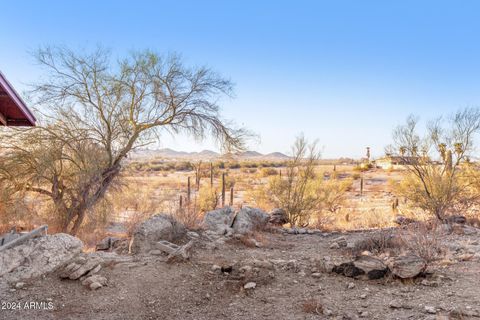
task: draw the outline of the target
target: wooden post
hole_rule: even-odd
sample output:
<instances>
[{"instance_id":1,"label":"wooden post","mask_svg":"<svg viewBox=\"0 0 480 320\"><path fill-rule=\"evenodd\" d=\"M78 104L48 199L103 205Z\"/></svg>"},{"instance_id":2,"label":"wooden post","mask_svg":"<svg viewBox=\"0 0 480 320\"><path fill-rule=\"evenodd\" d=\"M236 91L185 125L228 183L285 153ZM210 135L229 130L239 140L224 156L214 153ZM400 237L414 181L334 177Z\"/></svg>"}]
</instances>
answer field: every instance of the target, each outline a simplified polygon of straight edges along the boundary
<instances>
[{"instance_id":1,"label":"wooden post","mask_svg":"<svg viewBox=\"0 0 480 320\"><path fill-rule=\"evenodd\" d=\"M233 206L234 192L234 190L233 185L230 190L230 206Z\"/></svg>"},{"instance_id":2,"label":"wooden post","mask_svg":"<svg viewBox=\"0 0 480 320\"><path fill-rule=\"evenodd\" d=\"M226 186L225 179L225 173L222 173L222 207L226 206L225 205L225 190Z\"/></svg>"},{"instance_id":3,"label":"wooden post","mask_svg":"<svg viewBox=\"0 0 480 320\"><path fill-rule=\"evenodd\" d=\"M363 196L364 181L363 177L361 177L360 184L360 195Z\"/></svg>"},{"instance_id":4,"label":"wooden post","mask_svg":"<svg viewBox=\"0 0 480 320\"><path fill-rule=\"evenodd\" d=\"M183 203L183 199L182 195L180 195L179 200L179 205L180 209L182 209Z\"/></svg>"},{"instance_id":5,"label":"wooden post","mask_svg":"<svg viewBox=\"0 0 480 320\"><path fill-rule=\"evenodd\" d=\"M210 182L212 189L213 187L213 180L214 176L213 171L213 164L211 161L210 166Z\"/></svg>"},{"instance_id":6,"label":"wooden post","mask_svg":"<svg viewBox=\"0 0 480 320\"><path fill-rule=\"evenodd\" d=\"M188 205L190 203L191 191L191 184L190 177L188 177L187 184L187 201Z\"/></svg>"},{"instance_id":7,"label":"wooden post","mask_svg":"<svg viewBox=\"0 0 480 320\"><path fill-rule=\"evenodd\" d=\"M336 164L334 164L333 169L334 173L336 170Z\"/></svg>"},{"instance_id":8,"label":"wooden post","mask_svg":"<svg viewBox=\"0 0 480 320\"><path fill-rule=\"evenodd\" d=\"M201 173L201 169L202 161L199 161L199 162L196 169L196 188L198 192L200 187Z\"/></svg>"}]
</instances>

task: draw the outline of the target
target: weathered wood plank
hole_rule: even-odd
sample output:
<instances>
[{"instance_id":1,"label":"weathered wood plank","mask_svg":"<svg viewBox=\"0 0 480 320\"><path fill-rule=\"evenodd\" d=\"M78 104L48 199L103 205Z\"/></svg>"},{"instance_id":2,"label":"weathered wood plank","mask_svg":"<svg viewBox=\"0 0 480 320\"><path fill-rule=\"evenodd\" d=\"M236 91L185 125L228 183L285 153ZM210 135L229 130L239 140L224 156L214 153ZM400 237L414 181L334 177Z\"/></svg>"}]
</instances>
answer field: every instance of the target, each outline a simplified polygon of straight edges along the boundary
<instances>
[{"instance_id":1,"label":"weathered wood plank","mask_svg":"<svg viewBox=\"0 0 480 320\"><path fill-rule=\"evenodd\" d=\"M2 246L0 246L0 252L7 249L14 247L21 244L26 241L43 234L46 234L48 229L48 225L44 225L30 232L21 236L14 240L7 243Z\"/></svg>"}]
</instances>

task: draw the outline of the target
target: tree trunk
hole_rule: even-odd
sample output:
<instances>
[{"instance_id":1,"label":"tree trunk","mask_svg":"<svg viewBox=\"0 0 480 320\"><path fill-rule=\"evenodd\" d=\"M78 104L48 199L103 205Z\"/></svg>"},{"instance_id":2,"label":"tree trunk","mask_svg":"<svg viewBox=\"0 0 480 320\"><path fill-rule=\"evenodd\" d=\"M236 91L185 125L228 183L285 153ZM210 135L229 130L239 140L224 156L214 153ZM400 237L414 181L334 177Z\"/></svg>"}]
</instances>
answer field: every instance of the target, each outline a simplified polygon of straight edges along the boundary
<instances>
[{"instance_id":1,"label":"tree trunk","mask_svg":"<svg viewBox=\"0 0 480 320\"><path fill-rule=\"evenodd\" d=\"M68 233L73 236L76 236L84 220L86 213L86 209L81 209L76 215L76 219L71 229Z\"/></svg>"}]
</instances>

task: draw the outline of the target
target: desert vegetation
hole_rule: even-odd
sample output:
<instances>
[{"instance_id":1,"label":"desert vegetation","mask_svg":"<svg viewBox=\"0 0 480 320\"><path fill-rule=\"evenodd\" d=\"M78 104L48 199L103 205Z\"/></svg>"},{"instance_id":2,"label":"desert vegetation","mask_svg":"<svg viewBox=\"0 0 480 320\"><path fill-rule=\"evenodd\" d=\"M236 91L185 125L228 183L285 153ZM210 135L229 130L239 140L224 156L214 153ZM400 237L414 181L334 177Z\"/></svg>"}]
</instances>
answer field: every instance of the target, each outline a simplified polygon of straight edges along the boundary
<instances>
[{"instance_id":1,"label":"desert vegetation","mask_svg":"<svg viewBox=\"0 0 480 320\"><path fill-rule=\"evenodd\" d=\"M36 53L37 60L45 69L46 77L32 87L31 98L41 117L40 126L28 129L2 129L0 143L0 226L2 246L7 239L12 247L5 250L0 278L9 279L15 290L25 288L22 280L48 274L54 283L60 279L78 280L89 290L116 290L106 277L119 277L128 288L138 288L138 281L151 293L159 277L179 290L200 291L209 302L214 291L230 292L247 300L272 286L281 291L293 279L292 289L300 295L292 305L304 315L329 317L343 314L329 296L303 292L320 278L336 290L335 297L346 289L355 292L355 287L384 286L397 290L395 283L440 287L433 274L444 268L467 262L478 262L480 255L477 236L480 181L474 143L480 127L480 110L472 108L461 110L450 117L429 122L426 130L420 130L417 119L413 116L393 131L392 145L386 148L387 157L395 157L400 164L385 170L377 166L368 146L366 157L353 161L346 159L322 160L317 141L310 142L302 133L295 138L290 153L275 160L241 156L253 134L221 118L218 99L233 94L231 83L209 69L187 67L178 56L164 56L148 51L134 53L115 65L103 49L85 55L61 48L43 48ZM223 154L211 158L187 158L137 157L137 151L162 137L164 132L189 134L198 140L210 136L217 140ZM31 230L46 223L54 235L37 237L41 228L25 234L29 241L11 245L23 237L18 232ZM393 300L387 304L391 315L398 309L413 310ZM178 274L171 270L181 270L194 280L178 285ZM131 268L142 270L139 278L132 280ZM23 258L33 245L40 253ZM426 306L427 313L437 313L437 309ZM367 319L370 314L362 309L360 316ZM173 290L177 299L185 293ZM189 314L201 304L196 301ZM367 299L368 295L362 292L359 299ZM472 285L462 277L463 285ZM159 300L166 300L162 290Z\"/></svg>"}]
</instances>

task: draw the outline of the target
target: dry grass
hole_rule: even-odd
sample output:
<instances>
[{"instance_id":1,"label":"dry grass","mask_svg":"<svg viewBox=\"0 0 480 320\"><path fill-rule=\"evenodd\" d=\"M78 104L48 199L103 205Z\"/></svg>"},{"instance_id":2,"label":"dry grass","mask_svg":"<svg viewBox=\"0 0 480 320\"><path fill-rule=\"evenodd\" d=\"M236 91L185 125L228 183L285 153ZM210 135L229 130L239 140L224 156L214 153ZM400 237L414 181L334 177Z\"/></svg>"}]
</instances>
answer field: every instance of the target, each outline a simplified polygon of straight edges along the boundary
<instances>
[{"instance_id":1,"label":"dry grass","mask_svg":"<svg viewBox=\"0 0 480 320\"><path fill-rule=\"evenodd\" d=\"M444 255L444 251L441 245L440 238L441 235L439 230L434 223L430 222L431 223L413 223L407 226L400 234L400 238L403 245L404 249L409 251L424 259L428 262L439 260Z\"/></svg>"},{"instance_id":2,"label":"dry grass","mask_svg":"<svg viewBox=\"0 0 480 320\"><path fill-rule=\"evenodd\" d=\"M322 315L323 313L323 306L321 301L317 299L313 298L309 298L301 303L301 308L304 313Z\"/></svg>"},{"instance_id":3,"label":"dry grass","mask_svg":"<svg viewBox=\"0 0 480 320\"><path fill-rule=\"evenodd\" d=\"M383 231L376 232L370 235L366 238L360 241L356 242L352 252L354 255L358 255L365 251L368 251L375 254L386 253L384 252L399 250L403 244L398 237L397 233L392 230L381 230Z\"/></svg>"}]
</instances>

